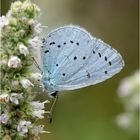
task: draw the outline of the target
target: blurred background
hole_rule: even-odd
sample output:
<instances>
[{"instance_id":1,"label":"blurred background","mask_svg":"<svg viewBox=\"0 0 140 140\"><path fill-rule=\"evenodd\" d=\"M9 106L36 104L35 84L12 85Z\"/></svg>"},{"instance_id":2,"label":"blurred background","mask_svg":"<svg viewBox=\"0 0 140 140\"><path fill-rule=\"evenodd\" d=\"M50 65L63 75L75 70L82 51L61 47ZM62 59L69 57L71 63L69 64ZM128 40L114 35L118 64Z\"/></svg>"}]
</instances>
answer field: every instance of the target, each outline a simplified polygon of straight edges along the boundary
<instances>
[{"instance_id":1,"label":"blurred background","mask_svg":"<svg viewBox=\"0 0 140 140\"><path fill-rule=\"evenodd\" d=\"M128 94L122 95L127 89L131 90L130 87L135 82L139 82L138 77L135 73L138 69L138 58L139 54L138 37L138 4L139 6L138 0L105 0L107 1L99 0L31 0L34 2L40 7L42 12L41 17L39 20L42 24L48 26L48 28L44 30L42 36L44 36L51 30L60 26L68 24L76 24L81 26L85 28L94 36L103 40L119 51L123 57L125 62L125 66L123 70L117 75L110 79L102 83L92 86L78 90L63 92L60 94L58 102L55 111L53 115L53 121L50 125L47 117L40 122L45 125L45 129L52 132L51 134L41 134L41 140L138 140L138 96L132 101L137 104L136 109L133 110L125 109L130 107L134 104L124 97L128 95L130 98L134 95L139 92L138 89L139 83L136 87L135 86L136 90L132 90L132 92ZM11 0L1 0L1 15L5 14L9 8ZM41 93L36 97L43 101L48 99L47 94ZM132 115L132 112L134 117L128 118L127 114ZM129 76L133 77L133 73L134 77L132 81L128 78ZM38 63L40 63L40 58L38 53ZM126 115L121 117L120 114L124 114ZM48 105L45 110L49 109ZM123 103L126 101L127 100L127 103Z\"/></svg>"}]
</instances>

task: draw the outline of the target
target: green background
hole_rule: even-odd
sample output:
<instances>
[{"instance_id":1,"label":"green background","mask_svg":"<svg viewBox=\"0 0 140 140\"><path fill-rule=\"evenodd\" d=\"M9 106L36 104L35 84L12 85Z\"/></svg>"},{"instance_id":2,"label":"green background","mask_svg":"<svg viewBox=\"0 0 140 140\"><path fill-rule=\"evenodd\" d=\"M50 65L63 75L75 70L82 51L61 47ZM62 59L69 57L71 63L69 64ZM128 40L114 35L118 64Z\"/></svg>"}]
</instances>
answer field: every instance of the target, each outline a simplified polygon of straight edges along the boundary
<instances>
[{"instance_id":1,"label":"green background","mask_svg":"<svg viewBox=\"0 0 140 140\"><path fill-rule=\"evenodd\" d=\"M44 30L43 35L47 34L51 29L67 24L77 24L81 26L86 28L90 33L98 38L102 38L105 42L109 43L112 47L116 49L121 53L123 57L125 62L125 66L123 70L117 75L110 79L102 83L92 86L78 90L63 92L60 94L58 102L55 111L53 115L53 121L51 125L46 118L38 123L45 124L45 129L52 132L51 134L41 134L41 140L138 140L138 135L126 131L121 129L115 124L115 120L116 116L124 111L123 106L117 94L117 90L120 82L124 77L128 76L134 72L138 69L138 0L31 0L39 5L42 11L41 18L39 19L42 24L48 26L48 29ZM11 2L10 0L1 0L2 15L6 12ZM42 93L37 96L41 101L48 99L47 94ZM47 105L46 110L50 107Z\"/></svg>"}]
</instances>

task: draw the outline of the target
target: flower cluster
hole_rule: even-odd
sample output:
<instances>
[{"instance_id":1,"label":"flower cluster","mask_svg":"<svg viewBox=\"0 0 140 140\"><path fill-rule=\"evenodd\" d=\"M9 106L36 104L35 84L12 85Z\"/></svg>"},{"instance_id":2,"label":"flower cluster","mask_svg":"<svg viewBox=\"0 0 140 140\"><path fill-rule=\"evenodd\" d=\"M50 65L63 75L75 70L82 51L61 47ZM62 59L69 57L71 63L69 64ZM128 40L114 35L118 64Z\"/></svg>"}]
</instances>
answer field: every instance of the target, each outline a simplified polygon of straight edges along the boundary
<instances>
[{"instance_id":1,"label":"flower cluster","mask_svg":"<svg viewBox=\"0 0 140 140\"><path fill-rule=\"evenodd\" d=\"M121 100L124 106L125 112L119 115L118 115L116 120L118 125L119 126L124 129L127 130L136 134L138 132L138 128L139 108L140 107L139 100L139 95L140 79L140 71L135 72L133 75L126 78L122 80L122 81L118 90L118 93Z\"/></svg>"},{"instance_id":2,"label":"flower cluster","mask_svg":"<svg viewBox=\"0 0 140 140\"><path fill-rule=\"evenodd\" d=\"M38 37L41 32L42 28L40 23L36 19L40 13L40 9L34 4L28 0L26 0L23 2L19 1L12 3L11 7L9 11L6 16L0 17L0 56L1 54L0 61L0 76L1 80L0 99L0 139L10 139L14 140L29 139L35 140L40 138L37 134L47 132L43 130L44 125L35 125L35 122L39 119L43 119L45 111L44 109L45 104L49 102L47 101L41 102L37 101L33 101L34 97L35 97L31 91L35 83L39 84L43 76L39 73L32 73L30 67L33 63L33 58L32 60L33 55L32 50L42 46L42 40Z\"/></svg>"}]
</instances>

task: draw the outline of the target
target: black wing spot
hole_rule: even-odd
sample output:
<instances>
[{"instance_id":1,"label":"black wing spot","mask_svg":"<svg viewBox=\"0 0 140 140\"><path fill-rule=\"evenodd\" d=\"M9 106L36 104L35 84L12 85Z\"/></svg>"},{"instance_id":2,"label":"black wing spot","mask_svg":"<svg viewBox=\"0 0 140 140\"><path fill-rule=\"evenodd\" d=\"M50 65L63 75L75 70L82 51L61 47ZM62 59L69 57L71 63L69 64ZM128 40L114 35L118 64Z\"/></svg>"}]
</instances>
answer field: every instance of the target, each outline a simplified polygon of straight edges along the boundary
<instances>
[{"instance_id":1,"label":"black wing spot","mask_svg":"<svg viewBox=\"0 0 140 140\"><path fill-rule=\"evenodd\" d=\"M56 66L59 66L57 63Z\"/></svg>"},{"instance_id":2,"label":"black wing spot","mask_svg":"<svg viewBox=\"0 0 140 140\"><path fill-rule=\"evenodd\" d=\"M110 67L112 64L110 60L109 63Z\"/></svg>"},{"instance_id":3,"label":"black wing spot","mask_svg":"<svg viewBox=\"0 0 140 140\"><path fill-rule=\"evenodd\" d=\"M61 74L64 76L67 74L63 73Z\"/></svg>"},{"instance_id":4,"label":"black wing spot","mask_svg":"<svg viewBox=\"0 0 140 140\"><path fill-rule=\"evenodd\" d=\"M101 57L101 53L98 53L99 57Z\"/></svg>"},{"instance_id":5,"label":"black wing spot","mask_svg":"<svg viewBox=\"0 0 140 140\"><path fill-rule=\"evenodd\" d=\"M95 54L95 51L93 49L93 54Z\"/></svg>"},{"instance_id":6,"label":"black wing spot","mask_svg":"<svg viewBox=\"0 0 140 140\"><path fill-rule=\"evenodd\" d=\"M62 43L65 45L66 45L66 42Z\"/></svg>"},{"instance_id":7,"label":"black wing spot","mask_svg":"<svg viewBox=\"0 0 140 140\"><path fill-rule=\"evenodd\" d=\"M55 43L55 42L51 42L50 45L56 44Z\"/></svg>"},{"instance_id":8,"label":"black wing spot","mask_svg":"<svg viewBox=\"0 0 140 140\"><path fill-rule=\"evenodd\" d=\"M105 55L105 61L107 61L107 57Z\"/></svg>"},{"instance_id":9,"label":"black wing spot","mask_svg":"<svg viewBox=\"0 0 140 140\"><path fill-rule=\"evenodd\" d=\"M76 56L72 59L76 60L78 58Z\"/></svg>"},{"instance_id":10,"label":"black wing spot","mask_svg":"<svg viewBox=\"0 0 140 140\"><path fill-rule=\"evenodd\" d=\"M72 41L70 41L70 43L75 43Z\"/></svg>"},{"instance_id":11,"label":"black wing spot","mask_svg":"<svg viewBox=\"0 0 140 140\"><path fill-rule=\"evenodd\" d=\"M108 74L107 70L106 72L105 70L105 74Z\"/></svg>"},{"instance_id":12,"label":"black wing spot","mask_svg":"<svg viewBox=\"0 0 140 140\"><path fill-rule=\"evenodd\" d=\"M77 42L76 45L79 46L79 42Z\"/></svg>"},{"instance_id":13,"label":"black wing spot","mask_svg":"<svg viewBox=\"0 0 140 140\"><path fill-rule=\"evenodd\" d=\"M48 53L50 51L48 50L47 50L43 53Z\"/></svg>"},{"instance_id":14,"label":"black wing spot","mask_svg":"<svg viewBox=\"0 0 140 140\"><path fill-rule=\"evenodd\" d=\"M84 56L83 59L84 60L87 58Z\"/></svg>"},{"instance_id":15,"label":"black wing spot","mask_svg":"<svg viewBox=\"0 0 140 140\"><path fill-rule=\"evenodd\" d=\"M59 48L62 46L60 45L56 46Z\"/></svg>"},{"instance_id":16,"label":"black wing spot","mask_svg":"<svg viewBox=\"0 0 140 140\"><path fill-rule=\"evenodd\" d=\"M91 76L89 72L87 71L86 70L87 74L87 76L86 74L87 78L88 78L92 77Z\"/></svg>"}]
</instances>

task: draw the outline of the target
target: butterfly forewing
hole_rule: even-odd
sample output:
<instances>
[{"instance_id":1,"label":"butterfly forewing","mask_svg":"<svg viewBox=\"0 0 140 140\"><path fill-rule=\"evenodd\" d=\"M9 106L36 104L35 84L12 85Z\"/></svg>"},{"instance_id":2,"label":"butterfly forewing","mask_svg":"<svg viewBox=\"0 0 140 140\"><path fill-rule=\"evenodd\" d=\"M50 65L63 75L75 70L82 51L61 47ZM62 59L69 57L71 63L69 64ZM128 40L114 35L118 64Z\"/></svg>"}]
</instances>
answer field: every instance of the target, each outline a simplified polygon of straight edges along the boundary
<instances>
[{"instance_id":1,"label":"butterfly forewing","mask_svg":"<svg viewBox=\"0 0 140 140\"><path fill-rule=\"evenodd\" d=\"M43 63L43 67L44 71L48 70L50 74L51 78L55 79L56 82L60 82L61 78L65 81L74 73L79 70L82 65L83 67L84 61L81 61L84 56L86 56L87 59L90 55L91 51L91 42L92 38L90 34L83 29L76 26L68 25L70 26L65 26L54 31L50 33L47 37L45 41L44 46L42 53L43 59L42 57Z\"/></svg>"}]
</instances>

